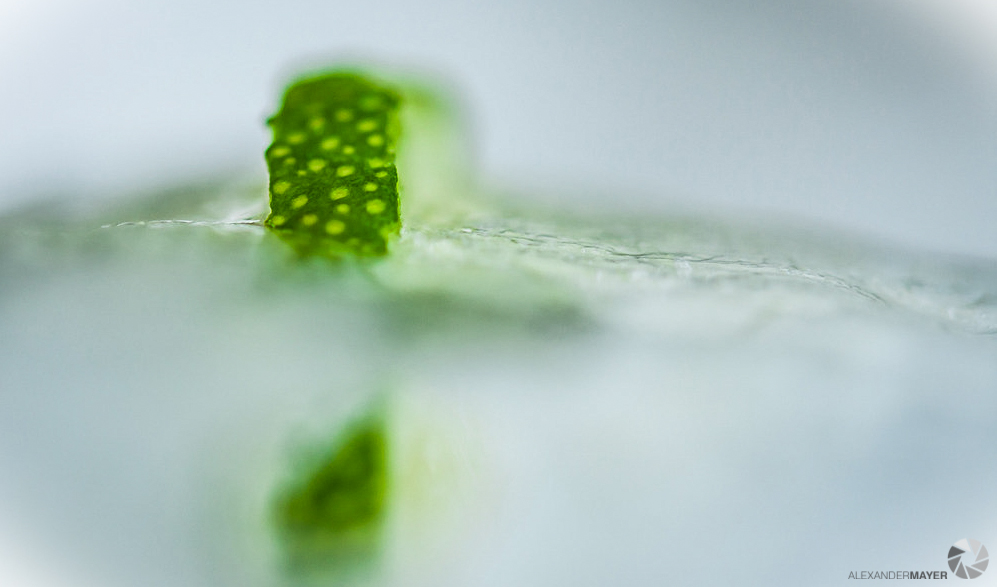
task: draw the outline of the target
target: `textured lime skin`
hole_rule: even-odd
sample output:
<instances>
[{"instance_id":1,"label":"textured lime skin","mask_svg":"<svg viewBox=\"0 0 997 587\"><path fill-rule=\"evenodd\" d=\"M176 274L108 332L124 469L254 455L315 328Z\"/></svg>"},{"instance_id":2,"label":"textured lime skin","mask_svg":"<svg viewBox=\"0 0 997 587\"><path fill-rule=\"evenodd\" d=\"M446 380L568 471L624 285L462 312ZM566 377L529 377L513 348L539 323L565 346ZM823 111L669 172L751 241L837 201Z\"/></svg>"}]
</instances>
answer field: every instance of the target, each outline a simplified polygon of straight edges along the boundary
<instances>
[{"instance_id":1,"label":"textured lime skin","mask_svg":"<svg viewBox=\"0 0 997 587\"><path fill-rule=\"evenodd\" d=\"M285 93L281 108L268 122L274 133L273 142L265 153L269 172L270 213L264 224L304 254L317 254L374 256L387 254L389 240L399 232L400 224L395 148L398 134L397 114L401 98L397 93L355 73L336 72L301 79L291 84Z\"/></svg>"}]
</instances>

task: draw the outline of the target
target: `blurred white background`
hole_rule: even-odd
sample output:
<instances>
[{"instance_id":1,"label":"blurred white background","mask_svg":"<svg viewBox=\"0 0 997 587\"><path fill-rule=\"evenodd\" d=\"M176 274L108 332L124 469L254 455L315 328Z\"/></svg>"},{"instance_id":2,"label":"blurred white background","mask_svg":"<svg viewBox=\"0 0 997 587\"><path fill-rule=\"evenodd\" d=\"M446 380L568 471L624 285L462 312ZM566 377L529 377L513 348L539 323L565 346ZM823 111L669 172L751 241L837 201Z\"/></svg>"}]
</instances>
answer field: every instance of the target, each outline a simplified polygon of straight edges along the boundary
<instances>
[{"instance_id":1,"label":"blurred white background","mask_svg":"<svg viewBox=\"0 0 997 587\"><path fill-rule=\"evenodd\" d=\"M4 0L0 5L0 211L51 194L88 199L223 173L265 174L261 153L269 138L262 123L293 64L318 56L353 56L436 71L455 83L472 112L481 175L486 181L525 189L556 190L584 199L613 197L628 207L694 207L721 214L780 218L846 229L918 248L996 257L997 249L997 5L991 0L765 0L751 3L631 0L511 0L502 4L448 0L430 3L378 0L360 2L192 0Z\"/></svg>"},{"instance_id":2,"label":"blurred white background","mask_svg":"<svg viewBox=\"0 0 997 587\"><path fill-rule=\"evenodd\" d=\"M0 262L0 586L224 585L198 564L217 558L229 578L270 564L222 565L251 551L214 533L215 495L258 498L247 517L257 519L271 490L268 463L281 463L280 441L315 397L329 397L384 368L370 358L396 352L400 373L469 406L487 427L512 482L504 546L479 557L492 584L584 584L586 569L645 571L647 578L699 559L707 542L727 558L723 572L763 585L788 561L822 584L840 584L852 568L942 568L951 541L970 536L994 546L993 456L969 448L994 445L994 340L900 318L891 304L861 306L842 288L821 289L810 299L790 283L782 293L749 280L665 289L649 281L647 298L623 298L605 312L609 328L577 337L535 333L535 346L514 344L498 355L489 341L467 345L459 329L436 341L433 319L416 345L380 320L378 303L339 304L335 288L244 291L268 269L203 241L176 248L186 234L150 231L141 238L125 230L100 235L133 255L19 265L15 253ZM267 117L295 64L347 56L427 70L453 82L471 114L481 178L490 184L624 208L686 209L834 227L909 247L997 258L997 2L993 0L673 0L509 0L503 3L368 1L0 0L0 213L51 196L85 202L234 173L263 181ZM952 318L955 307L992 321L992 270L978 280L918 265L921 274L943 283L938 292L911 278L912 306ZM889 282L900 269L868 264L869 281ZM546 567L540 560L548 543L568 556ZM150 263L151 251L163 250L172 261Z\"/></svg>"}]
</instances>

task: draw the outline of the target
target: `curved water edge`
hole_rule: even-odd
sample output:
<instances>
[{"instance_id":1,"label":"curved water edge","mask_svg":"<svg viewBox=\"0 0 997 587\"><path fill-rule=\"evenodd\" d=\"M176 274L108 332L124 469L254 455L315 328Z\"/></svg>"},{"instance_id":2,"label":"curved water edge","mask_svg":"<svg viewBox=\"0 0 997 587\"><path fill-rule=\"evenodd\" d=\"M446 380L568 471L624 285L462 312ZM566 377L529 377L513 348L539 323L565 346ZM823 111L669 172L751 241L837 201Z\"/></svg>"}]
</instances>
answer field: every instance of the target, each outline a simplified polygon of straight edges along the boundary
<instances>
[{"instance_id":1,"label":"curved water edge","mask_svg":"<svg viewBox=\"0 0 997 587\"><path fill-rule=\"evenodd\" d=\"M860 254L862 243L855 243L849 255L836 254L819 241L801 243L776 231L766 236L769 242L740 251L735 244L728 253L717 252L716 244L688 238L684 248L656 248L653 238L637 243L625 243L618 239L566 235L589 229L600 221L593 217L586 225L544 224L513 217L496 217L454 228L404 227L398 249L410 251L412 246L437 248L444 242L464 244L471 255L476 249L497 247L503 251L503 263L508 262L508 255L525 255L588 272L588 277L576 276L582 288L587 278L597 279L603 288L608 278L616 279L620 285L636 281L665 283L704 282L713 279L748 277L796 282L847 294L884 307L900 309L932 320L944 327L981 335L997 335L997 266L989 267L982 262L937 260L924 254L905 255L902 261L893 263L872 245L867 245L867 255ZM159 228L209 228L217 230L248 230L262 234L263 225L259 217L215 220L172 219L125 221L101 225L103 229L132 227ZM734 228L727 234L714 236L718 240L737 241L740 237ZM613 230L625 233L627 228L616 219ZM662 218L663 226L672 221ZM641 224L652 222L643 217ZM402 261L394 258L389 265Z\"/></svg>"}]
</instances>

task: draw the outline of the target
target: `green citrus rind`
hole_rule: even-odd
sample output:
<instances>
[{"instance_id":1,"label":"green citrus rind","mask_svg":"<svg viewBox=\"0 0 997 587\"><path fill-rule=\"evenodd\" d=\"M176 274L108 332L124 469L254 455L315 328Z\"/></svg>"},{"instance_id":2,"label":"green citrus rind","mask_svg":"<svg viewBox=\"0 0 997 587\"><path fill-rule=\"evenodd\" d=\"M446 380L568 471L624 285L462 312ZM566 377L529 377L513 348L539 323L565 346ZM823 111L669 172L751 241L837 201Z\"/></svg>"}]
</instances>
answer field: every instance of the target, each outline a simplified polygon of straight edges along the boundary
<instances>
[{"instance_id":1,"label":"green citrus rind","mask_svg":"<svg viewBox=\"0 0 997 587\"><path fill-rule=\"evenodd\" d=\"M273 132L273 140L265 155L269 171L270 213L264 223L302 253L352 254L362 256L379 256L387 253L389 241L400 231L398 175L395 163L395 152L398 136L398 111L401 99L397 92L353 72L333 72L301 79L291 84L285 92L280 110L267 121Z\"/></svg>"}]
</instances>

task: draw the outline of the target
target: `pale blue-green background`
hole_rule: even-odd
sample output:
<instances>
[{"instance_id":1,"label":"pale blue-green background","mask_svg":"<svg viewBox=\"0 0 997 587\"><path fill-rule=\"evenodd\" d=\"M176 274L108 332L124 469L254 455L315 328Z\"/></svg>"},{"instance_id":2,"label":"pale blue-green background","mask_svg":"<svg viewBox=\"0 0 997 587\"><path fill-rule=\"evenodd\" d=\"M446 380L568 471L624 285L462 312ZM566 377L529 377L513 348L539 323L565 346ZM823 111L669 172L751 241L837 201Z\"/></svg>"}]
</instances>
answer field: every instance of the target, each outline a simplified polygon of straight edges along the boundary
<instances>
[{"instance_id":1,"label":"pale blue-green background","mask_svg":"<svg viewBox=\"0 0 997 587\"><path fill-rule=\"evenodd\" d=\"M6 0L0 8L0 208L53 192L84 199L223 170L263 175L260 151L268 139L260 122L271 109L286 72L305 57L355 56L435 71L453 81L469 106L484 178L518 186L561 186L569 201L595 199L609 190L616 201L638 207L696 206L727 214L777 215L850 229L922 248L997 256L997 92L997 10L986 0L763 1L757 2L620 0L472 2L340 1L222 1Z\"/></svg>"},{"instance_id":2,"label":"pale blue-green background","mask_svg":"<svg viewBox=\"0 0 997 587\"><path fill-rule=\"evenodd\" d=\"M872 2L591 2L435 3L72 2L19 0L0 5L0 210L56 195L69 204L155 193L154 187L234 174L235 182L124 205L65 225L51 224L64 205L0 217L0 580L38 587L107 585L273 585L282 583L265 511L299 429L311 424L322 441L363 401L385 387L410 404L398 421L424 425L448 447L478 446L453 478L466 483L468 531L421 569L420 539L398 540L391 585L846 584L849 570L943 569L948 545L969 536L995 548L995 299L995 138L992 9L969 0L918 3L920 12ZM306 56L351 55L426 69L451 80L465 98L484 180L562 201L564 216L583 202L662 211L644 235L636 222L591 215L583 228L499 219L444 233L410 227L403 247L371 279L293 265L257 226L233 230L181 224L113 226L118 220L239 217L262 206L264 119L293 63ZM741 213L838 226L904 245L882 248L865 239L756 229ZM733 225L689 220L673 212L685 205L736 218ZM918 247L990 256L973 263L911 252ZM234 192L253 200L249 207L229 201ZM452 428L473 428L474 443Z\"/></svg>"}]
</instances>

